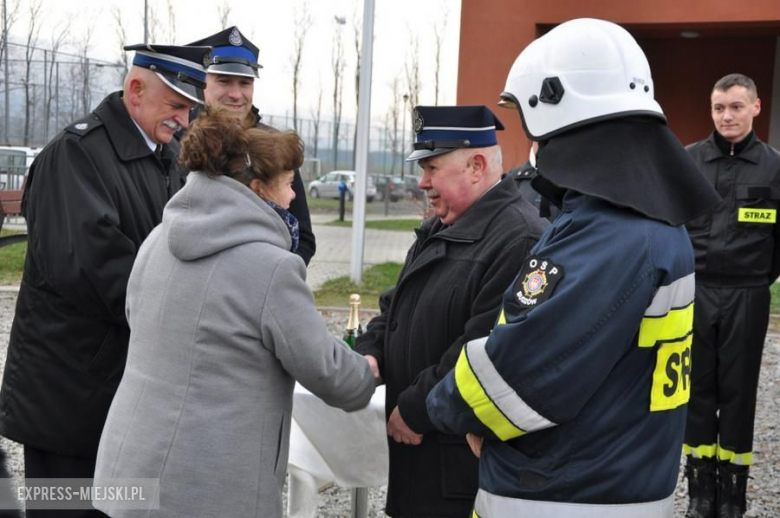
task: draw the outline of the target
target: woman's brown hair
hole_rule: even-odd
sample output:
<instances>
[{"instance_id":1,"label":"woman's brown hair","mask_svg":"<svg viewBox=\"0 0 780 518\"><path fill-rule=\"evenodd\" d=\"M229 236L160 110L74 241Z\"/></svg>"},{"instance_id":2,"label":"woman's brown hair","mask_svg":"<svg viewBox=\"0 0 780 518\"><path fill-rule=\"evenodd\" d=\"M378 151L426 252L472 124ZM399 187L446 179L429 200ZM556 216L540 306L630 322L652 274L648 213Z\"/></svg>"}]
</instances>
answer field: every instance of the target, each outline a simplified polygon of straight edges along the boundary
<instances>
[{"instance_id":1,"label":"woman's brown hair","mask_svg":"<svg viewBox=\"0 0 780 518\"><path fill-rule=\"evenodd\" d=\"M263 184L270 185L275 178L283 172L299 168L303 162L304 146L298 135L291 131L283 132L246 127L227 111L219 108L205 108L190 126L181 144L180 163L189 170L204 172L210 176L226 175L246 185L254 178L259 179Z\"/></svg>"}]
</instances>

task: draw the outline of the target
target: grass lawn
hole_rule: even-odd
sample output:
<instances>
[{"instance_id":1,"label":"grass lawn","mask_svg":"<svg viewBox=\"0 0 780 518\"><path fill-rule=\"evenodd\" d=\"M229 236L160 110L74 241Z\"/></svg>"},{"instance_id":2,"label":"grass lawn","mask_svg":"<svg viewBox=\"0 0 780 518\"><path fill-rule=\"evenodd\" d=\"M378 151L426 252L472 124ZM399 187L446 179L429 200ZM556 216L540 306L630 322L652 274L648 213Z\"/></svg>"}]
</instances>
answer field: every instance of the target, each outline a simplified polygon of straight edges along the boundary
<instances>
[{"instance_id":1,"label":"grass lawn","mask_svg":"<svg viewBox=\"0 0 780 518\"><path fill-rule=\"evenodd\" d=\"M313 198L307 196L306 201L312 214L333 214L337 217L339 210L339 202L337 199ZM390 214L396 214L403 213L407 215L412 214L419 214L421 219L424 211L423 201L417 200L412 200L404 199L397 202L390 202L387 207ZM367 215L385 215L385 204L382 200L365 203L365 210ZM353 210L353 202L345 201L345 212L347 217L351 217Z\"/></svg>"},{"instance_id":2,"label":"grass lawn","mask_svg":"<svg viewBox=\"0 0 780 518\"><path fill-rule=\"evenodd\" d=\"M422 219L388 219L386 220L370 220L365 222L365 228L381 230L402 231L412 231L420 226ZM352 221L341 221L335 220L326 224L330 226L347 227L352 227Z\"/></svg>"},{"instance_id":3,"label":"grass lawn","mask_svg":"<svg viewBox=\"0 0 780 518\"><path fill-rule=\"evenodd\" d=\"M0 285L18 285L21 281L25 257L27 249L27 243L25 242L3 247L0 247ZM3 236L15 234L19 232L10 232L5 230L1 232Z\"/></svg>"},{"instance_id":4,"label":"grass lawn","mask_svg":"<svg viewBox=\"0 0 780 518\"><path fill-rule=\"evenodd\" d=\"M361 308L372 309L378 309L378 298L380 294L394 286L400 273L402 265L398 263L384 263L372 267L364 271L363 282L359 285L353 284L348 276L332 279L325 282L321 288L314 293L315 301L317 306L349 307L349 297L353 292L361 295Z\"/></svg>"},{"instance_id":5,"label":"grass lawn","mask_svg":"<svg viewBox=\"0 0 780 518\"><path fill-rule=\"evenodd\" d=\"M780 284L774 283L770 288L771 295L770 314L780 314Z\"/></svg>"}]
</instances>

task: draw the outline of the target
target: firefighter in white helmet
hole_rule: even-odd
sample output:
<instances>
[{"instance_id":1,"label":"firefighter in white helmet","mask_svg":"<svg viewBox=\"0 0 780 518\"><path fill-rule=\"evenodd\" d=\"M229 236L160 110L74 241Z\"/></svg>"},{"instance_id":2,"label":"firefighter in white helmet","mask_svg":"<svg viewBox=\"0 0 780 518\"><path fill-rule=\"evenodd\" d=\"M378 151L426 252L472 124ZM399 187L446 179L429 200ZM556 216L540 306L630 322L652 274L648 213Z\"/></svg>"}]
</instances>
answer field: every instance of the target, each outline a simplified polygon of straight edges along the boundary
<instances>
[{"instance_id":1,"label":"firefighter in white helmet","mask_svg":"<svg viewBox=\"0 0 780 518\"><path fill-rule=\"evenodd\" d=\"M654 94L649 65L641 49L627 31L610 22L580 18L560 25L528 46L517 59L508 76L501 104L518 109L528 138L539 142L538 173L533 186L560 207L561 212L523 262L515 281L504 294L502 308L491 335L465 345L454 370L435 387L426 401L432 422L443 431L469 434L470 444L480 458L480 487L474 506L479 517L546 516L671 517L690 387L690 353L694 290L694 255L683 223L709 210L719 199L668 127Z\"/></svg>"}]
</instances>

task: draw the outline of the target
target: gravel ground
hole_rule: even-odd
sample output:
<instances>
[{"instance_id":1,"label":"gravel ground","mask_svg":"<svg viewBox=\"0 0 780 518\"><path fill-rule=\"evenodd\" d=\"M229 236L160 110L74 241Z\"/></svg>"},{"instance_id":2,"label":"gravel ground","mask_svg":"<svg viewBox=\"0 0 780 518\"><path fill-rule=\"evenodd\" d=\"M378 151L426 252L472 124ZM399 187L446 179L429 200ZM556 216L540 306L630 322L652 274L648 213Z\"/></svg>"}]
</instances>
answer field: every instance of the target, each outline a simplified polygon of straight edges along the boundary
<instances>
[{"instance_id":1,"label":"gravel ground","mask_svg":"<svg viewBox=\"0 0 780 518\"><path fill-rule=\"evenodd\" d=\"M780 340L779 327L775 325L766 340L759 388L754 447L755 456L748 488L748 517L780 517ZM350 516L351 490L331 485L321 491L317 517L340 518ZM16 297L15 293L0 292L0 371L5 364L6 351ZM0 437L0 443L9 454L8 469L18 482L23 478L23 465L21 447L15 443ZM371 488L369 492L369 517L384 517L383 510L385 488ZM324 315L332 332L340 334L346 322L346 313L328 310ZM687 488L681 477L675 495L675 517L683 517L687 502Z\"/></svg>"}]
</instances>

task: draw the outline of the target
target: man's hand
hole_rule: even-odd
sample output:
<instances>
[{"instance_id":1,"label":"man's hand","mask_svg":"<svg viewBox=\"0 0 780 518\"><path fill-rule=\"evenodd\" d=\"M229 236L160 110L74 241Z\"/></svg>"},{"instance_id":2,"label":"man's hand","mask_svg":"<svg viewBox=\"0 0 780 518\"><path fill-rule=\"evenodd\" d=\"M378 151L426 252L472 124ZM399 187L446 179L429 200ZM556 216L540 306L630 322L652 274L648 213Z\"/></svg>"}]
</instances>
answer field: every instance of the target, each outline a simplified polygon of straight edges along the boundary
<instances>
[{"instance_id":1,"label":"man's hand","mask_svg":"<svg viewBox=\"0 0 780 518\"><path fill-rule=\"evenodd\" d=\"M481 452L484 439L483 437L480 437L470 433L467 433L466 438L469 446L476 457L478 458L481 456Z\"/></svg>"},{"instance_id":2,"label":"man's hand","mask_svg":"<svg viewBox=\"0 0 780 518\"><path fill-rule=\"evenodd\" d=\"M411 445L419 445L424 435L416 433L407 426L401 415L398 407L396 406L391 414L387 424L387 434L393 438L396 442Z\"/></svg>"},{"instance_id":3,"label":"man's hand","mask_svg":"<svg viewBox=\"0 0 780 518\"><path fill-rule=\"evenodd\" d=\"M371 355L364 355L369 364L372 372L374 376L376 386L381 385L383 381L381 374L379 370L378 363L375 357Z\"/></svg>"}]
</instances>

